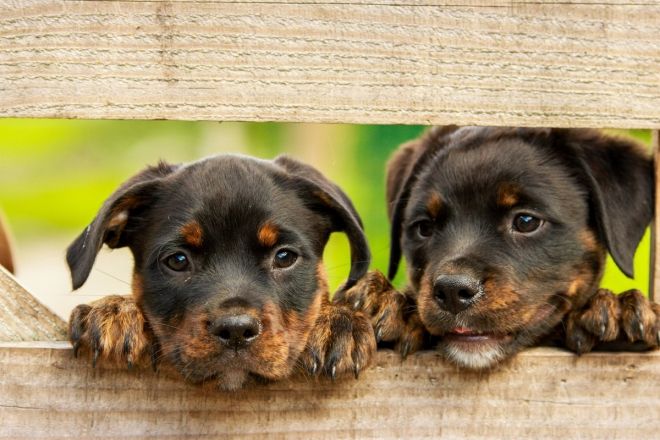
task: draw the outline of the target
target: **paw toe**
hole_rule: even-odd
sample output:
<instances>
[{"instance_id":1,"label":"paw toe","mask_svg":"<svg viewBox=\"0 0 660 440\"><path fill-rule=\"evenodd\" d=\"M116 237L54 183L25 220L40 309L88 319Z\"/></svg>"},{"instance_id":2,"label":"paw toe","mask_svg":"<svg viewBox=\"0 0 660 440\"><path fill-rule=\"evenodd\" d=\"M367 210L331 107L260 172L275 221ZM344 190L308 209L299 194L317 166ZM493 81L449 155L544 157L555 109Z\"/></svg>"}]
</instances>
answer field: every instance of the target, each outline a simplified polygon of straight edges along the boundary
<instances>
[{"instance_id":1,"label":"paw toe","mask_svg":"<svg viewBox=\"0 0 660 440\"><path fill-rule=\"evenodd\" d=\"M621 314L621 310L618 298L611 291L604 289L600 289L596 295L591 300L587 308L579 317L579 325L585 330L596 336L600 341L612 341L616 339L620 331L619 323Z\"/></svg>"},{"instance_id":2,"label":"paw toe","mask_svg":"<svg viewBox=\"0 0 660 440\"><path fill-rule=\"evenodd\" d=\"M621 294L620 300L622 312L621 321L624 333L625 333L630 342L643 341L650 345L658 346L658 331L656 310L654 310L654 305L637 290L631 290Z\"/></svg>"}]
</instances>

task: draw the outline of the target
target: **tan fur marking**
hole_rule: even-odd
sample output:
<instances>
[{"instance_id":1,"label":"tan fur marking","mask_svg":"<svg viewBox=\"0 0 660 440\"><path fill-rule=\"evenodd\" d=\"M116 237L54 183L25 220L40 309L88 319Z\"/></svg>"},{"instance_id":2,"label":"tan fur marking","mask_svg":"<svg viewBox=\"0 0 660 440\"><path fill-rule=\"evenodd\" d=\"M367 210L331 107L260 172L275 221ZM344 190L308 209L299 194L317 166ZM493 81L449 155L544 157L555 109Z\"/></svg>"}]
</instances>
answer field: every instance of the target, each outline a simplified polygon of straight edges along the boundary
<instances>
[{"instance_id":1,"label":"tan fur marking","mask_svg":"<svg viewBox=\"0 0 660 440\"><path fill-rule=\"evenodd\" d=\"M589 229L585 229L580 232L578 236L580 241L584 246L586 250L593 251L599 248L600 246L593 231Z\"/></svg>"},{"instance_id":2,"label":"tan fur marking","mask_svg":"<svg viewBox=\"0 0 660 440\"><path fill-rule=\"evenodd\" d=\"M432 192L428 200L426 205L428 212L433 218L437 218L439 214L442 207L442 200L439 194L435 192Z\"/></svg>"},{"instance_id":3,"label":"tan fur marking","mask_svg":"<svg viewBox=\"0 0 660 440\"><path fill-rule=\"evenodd\" d=\"M519 189L516 185L509 183L504 183L498 188L497 203L499 206L509 208L514 206L518 203L519 199Z\"/></svg>"},{"instance_id":4,"label":"tan fur marking","mask_svg":"<svg viewBox=\"0 0 660 440\"><path fill-rule=\"evenodd\" d=\"M258 232L258 237L259 243L265 247L270 247L274 246L277 242L279 236L279 232L278 228L272 222L267 222L263 225L262 225Z\"/></svg>"},{"instance_id":5,"label":"tan fur marking","mask_svg":"<svg viewBox=\"0 0 660 440\"><path fill-rule=\"evenodd\" d=\"M184 239L187 244L194 247L198 248L202 246L203 240L203 232L201 227L197 221L193 220L188 223L182 226L180 232Z\"/></svg>"}]
</instances>

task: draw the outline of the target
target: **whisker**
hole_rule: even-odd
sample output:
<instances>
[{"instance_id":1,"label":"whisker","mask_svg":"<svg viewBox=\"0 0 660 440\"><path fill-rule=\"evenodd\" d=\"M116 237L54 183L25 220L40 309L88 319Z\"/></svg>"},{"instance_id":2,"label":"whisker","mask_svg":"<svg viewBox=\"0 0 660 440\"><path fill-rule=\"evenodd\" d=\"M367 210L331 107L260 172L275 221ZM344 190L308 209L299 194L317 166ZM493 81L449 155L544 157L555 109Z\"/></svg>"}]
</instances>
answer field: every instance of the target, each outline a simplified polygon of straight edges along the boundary
<instances>
[{"instance_id":1,"label":"whisker","mask_svg":"<svg viewBox=\"0 0 660 440\"><path fill-rule=\"evenodd\" d=\"M104 275L114 279L125 284L129 286L131 286L131 283L127 282L127 281L116 276L112 274L95 267L93 270L99 272Z\"/></svg>"}]
</instances>

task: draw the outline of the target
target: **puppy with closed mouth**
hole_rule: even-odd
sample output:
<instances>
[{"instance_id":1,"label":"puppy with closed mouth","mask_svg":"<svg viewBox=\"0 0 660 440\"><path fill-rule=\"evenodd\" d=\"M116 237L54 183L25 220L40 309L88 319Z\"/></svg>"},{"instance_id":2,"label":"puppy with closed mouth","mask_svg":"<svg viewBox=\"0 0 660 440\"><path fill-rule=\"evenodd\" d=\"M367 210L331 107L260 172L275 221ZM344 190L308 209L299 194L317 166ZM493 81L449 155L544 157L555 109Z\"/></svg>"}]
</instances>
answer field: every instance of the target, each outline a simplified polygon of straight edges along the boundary
<instances>
[{"instance_id":1,"label":"puppy with closed mouth","mask_svg":"<svg viewBox=\"0 0 660 440\"><path fill-rule=\"evenodd\" d=\"M74 309L70 319L70 338L76 355L83 348L91 353L95 366L96 360L130 365L150 357L173 366L183 377L194 382L215 381L222 389L238 389L251 377L273 380L285 378L301 367L313 375L323 373L333 378L348 371L356 376L369 364L377 344L367 316L330 301L321 255L332 231L342 231L349 237L352 263L345 289L354 285L366 272L371 258L359 216L345 193L313 168L284 155L270 161L235 155L221 155L184 165L161 164L147 168L120 186L105 202L94 220L68 248L67 257L75 290L87 280L97 254L104 243L110 248L129 247L134 257L132 296L110 296Z\"/></svg>"},{"instance_id":2,"label":"puppy with closed mouth","mask_svg":"<svg viewBox=\"0 0 660 440\"><path fill-rule=\"evenodd\" d=\"M379 340L396 341L403 356L422 347L436 344L447 360L465 369L491 369L527 347L558 336L567 347L582 354L601 341L638 341L657 348L660 337L660 306L651 303L636 289L618 296L599 287L608 250L625 275L633 276L633 254L653 214L653 169L650 157L638 144L593 130L472 127L447 127L433 128L418 139L401 146L389 163L387 175L387 198L391 229L390 280L395 276L402 255L406 258L409 287L401 294L378 272L369 273L359 284L341 295L343 300L370 315Z\"/></svg>"}]
</instances>

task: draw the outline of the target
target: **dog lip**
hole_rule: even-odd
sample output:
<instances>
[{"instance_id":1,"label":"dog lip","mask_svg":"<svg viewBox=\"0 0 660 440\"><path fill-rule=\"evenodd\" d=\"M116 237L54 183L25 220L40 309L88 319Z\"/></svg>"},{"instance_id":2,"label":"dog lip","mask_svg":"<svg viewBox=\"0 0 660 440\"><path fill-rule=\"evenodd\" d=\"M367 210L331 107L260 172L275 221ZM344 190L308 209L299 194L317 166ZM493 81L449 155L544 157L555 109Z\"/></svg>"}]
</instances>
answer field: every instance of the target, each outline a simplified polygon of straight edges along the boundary
<instances>
[{"instance_id":1,"label":"dog lip","mask_svg":"<svg viewBox=\"0 0 660 440\"><path fill-rule=\"evenodd\" d=\"M512 335L503 333L498 333L490 331L485 331L477 330L466 327L456 327L449 332L445 334L445 339L447 339L458 342L475 342L498 341L503 341L509 339Z\"/></svg>"}]
</instances>

